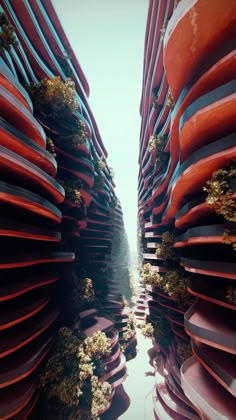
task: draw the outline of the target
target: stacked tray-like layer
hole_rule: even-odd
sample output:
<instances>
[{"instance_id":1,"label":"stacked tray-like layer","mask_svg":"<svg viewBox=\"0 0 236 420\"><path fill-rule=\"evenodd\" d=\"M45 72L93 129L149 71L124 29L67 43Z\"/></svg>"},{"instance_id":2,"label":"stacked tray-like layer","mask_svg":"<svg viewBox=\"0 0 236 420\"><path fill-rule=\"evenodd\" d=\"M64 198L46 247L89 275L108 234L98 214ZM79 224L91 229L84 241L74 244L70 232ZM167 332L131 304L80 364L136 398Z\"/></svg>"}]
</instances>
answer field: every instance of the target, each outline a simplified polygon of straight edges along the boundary
<instances>
[{"instance_id":1,"label":"stacked tray-like layer","mask_svg":"<svg viewBox=\"0 0 236 420\"><path fill-rule=\"evenodd\" d=\"M68 314L70 309L66 303L67 296L77 270L85 276L92 278L97 296L105 296L111 283L110 290L119 288L119 279L114 282L109 272L112 259L112 246L116 232L123 228L123 215L114 191L115 186L110 169L106 161L107 153L102 141L93 115L88 103L89 86L50 1L26 1L0 0L0 13L4 13L13 27L16 43L0 49L0 168L1 177L0 188L0 246L1 250L0 267L1 274L0 289L0 322L2 370L0 396L0 417L9 418L26 418L34 407L38 396L35 372L39 372L41 363L49 351L55 334L64 321L74 324ZM43 79L51 79L58 76L65 83L68 77L72 79L75 85L78 108L69 115L51 115L46 105L39 105L31 90L40 83ZM85 139L75 146L69 140L73 134L72 127L83 126ZM115 383L119 383L125 379L125 360L120 357L121 369L113 374ZM80 199L76 201L71 191L76 184ZM63 263L71 262L76 258L76 264L68 266ZM62 306L63 310L62 318L57 319Z\"/></svg>"},{"instance_id":2,"label":"stacked tray-like layer","mask_svg":"<svg viewBox=\"0 0 236 420\"><path fill-rule=\"evenodd\" d=\"M0 361L1 365L0 390L0 412L2 418L26 418L32 410L38 398L36 378L36 370L48 354L58 327L57 321L60 310L54 297L54 286L60 278L60 268L63 263L71 262L75 259L73 253L61 252L59 246L61 240L60 225L62 215L57 206L64 200L64 190L55 180L57 165L55 160L45 149L45 132L34 117L32 104L26 91L4 61L0 58L1 109L0 128L1 133L0 146L1 163L0 168L1 177L0 194L1 209L0 213L0 245L1 253L0 270L1 274L0 289L0 334L1 338Z\"/></svg>"},{"instance_id":3,"label":"stacked tray-like layer","mask_svg":"<svg viewBox=\"0 0 236 420\"><path fill-rule=\"evenodd\" d=\"M148 290L150 320L158 326L163 320L168 321L177 350L183 350L191 338L194 358L184 364L182 370L182 388L201 416L212 418L235 418L234 384L235 380L235 299L235 240L236 234L235 197L235 159L236 155L235 138L235 47L234 43L235 31L236 7L230 0L223 4L217 0L210 5L206 0L189 1L180 0L168 23L163 17L163 10L169 7L169 2L150 2L145 45L143 88L141 106L142 125L140 138L139 209L139 222L143 233L142 246L144 263L150 263L161 274L160 286ZM153 81L161 78L163 73L171 95L168 99L170 110L169 116L165 115L164 105L158 109L158 114L154 117L147 94ZM161 393L155 403L157 416L175 416ZM161 345L165 338L164 330L160 338L160 327L155 334L163 355L174 353L173 347ZM164 64L159 57L159 68L152 68L152 50L163 47ZM199 299L187 310L187 301L186 284L188 292ZM224 207L226 189L229 195L232 211L228 214ZM154 105L158 107L162 83L154 94ZM177 301L178 288L186 300L186 306ZM154 30L160 19L161 34ZM150 135L156 136L156 150L154 140L148 143ZM175 397L168 395L168 402ZM144 126L149 127L145 135ZM168 242L172 234L173 243ZM162 380L166 388L166 378ZM228 187L223 188L221 182Z\"/></svg>"},{"instance_id":4,"label":"stacked tray-like layer","mask_svg":"<svg viewBox=\"0 0 236 420\"><path fill-rule=\"evenodd\" d=\"M104 310L111 315L114 321L114 326L118 332L119 338L119 342L122 346L124 351L130 351L128 352L134 351L137 344L137 342L135 334L134 315L130 308L124 306L123 302L119 301L119 296L109 294L106 300L103 305Z\"/></svg>"},{"instance_id":5,"label":"stacked tray-like layer","mask_svg":"<svg viewBox=\"0 0 236 420\"><path fill-rule=\"evenodd\" d=\"M124 356L121 352L119 341L119 336L117 331L114 327L113 322L102 316L98 314L96 310L92 310L88 311L80 312L79 328L82 333L87 337L88 337L97 332L100 331L104 332L111 341L111 353L107 357L102 360L106 368L104 374L100 378L101 382L107 381L111 384L113 389L112 396L113 398L115 390L125 379L127 375L126 366L126 360ZM111 398L106 406L106 410L110 407L111 403Z\"/></svg>"}]
</instances>

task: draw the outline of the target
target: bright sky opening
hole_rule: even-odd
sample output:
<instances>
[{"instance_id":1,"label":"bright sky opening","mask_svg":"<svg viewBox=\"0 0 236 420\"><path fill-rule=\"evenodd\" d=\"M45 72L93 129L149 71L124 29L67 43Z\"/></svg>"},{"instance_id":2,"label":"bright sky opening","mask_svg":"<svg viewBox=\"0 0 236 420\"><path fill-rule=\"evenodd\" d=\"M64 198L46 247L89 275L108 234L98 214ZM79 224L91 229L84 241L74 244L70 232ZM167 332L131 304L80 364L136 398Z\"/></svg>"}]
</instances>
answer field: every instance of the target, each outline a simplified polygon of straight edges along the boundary
<instances>
[{"instance_id":1,"label":"bright sky opening","mask_svg":"<svg viewBox=\"0 0 236 420\"><path fill-rule=\"evenodd\" d=\"M54 6L61 22L90 86L90 97L89 101L103 141L108 153L108 164L115 170L116 193L121 201L131 253L136 252L137 232L137 188L138 166L138 155L140 124L139 108L141 95L145 30L148 6L148 0L53 0Z\"/></svg>"}]
</instances>

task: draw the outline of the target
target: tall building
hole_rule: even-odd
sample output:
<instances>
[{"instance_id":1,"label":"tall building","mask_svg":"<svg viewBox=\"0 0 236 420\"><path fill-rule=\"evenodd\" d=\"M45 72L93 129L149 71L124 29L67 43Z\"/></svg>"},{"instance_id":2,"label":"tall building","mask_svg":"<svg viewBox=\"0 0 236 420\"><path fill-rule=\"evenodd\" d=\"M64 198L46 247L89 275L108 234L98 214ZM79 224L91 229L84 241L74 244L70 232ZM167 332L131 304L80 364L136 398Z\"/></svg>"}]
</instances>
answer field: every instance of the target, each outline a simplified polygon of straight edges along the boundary
<instances>
[{"instance_id":1,"label":"tall building","mask_svg":"<svg viewBox=\"0 0 236 420\"><path fill-rule=\"evenodd\" d=\"M116 250L126 238L124 229L122 209L114 191L115 186L107 160L107 153L88 102L89 86L50 1L46 0L0 0L0 244L1 249L0 266L0 419L22 419L32 415L46 416L37 403L39 396L38 378L45 363L55 351L55 337L61 326L84 333L84 337L91 337L94 333L105 332L110 341L111 351L104 361L106 368L100 379L111 384L111 391L96 410L98 414L108 408L116 388L126 377L125 357L121 352L119 341L126 348L135 344L133 333L126 336L129 312L123 309L122 295L129 294L129 276L117 273ZM99 309L95 302L89 304L86 300L91 297L91 277L96 297L100 299ZM103 311L116 313L113 321L103 316ZM128 269L127 253L124 257L124 271ZM62 392L70 393L67 384ZM64 335L63 329L62 336L66 340L71 332ZM122 279L123 285L122 291L119 284Z\"/></svg>"},{"instance_id":2,"label":"tall building","mask_svg":"<svg viewBox=\"0 0 236 420\"><path fill-rule=\"evenodd\" d=\"M236 1L204 0L151 0L149 4L145 41L142 96L140 110L142 119L140 136L139 205L140 246L143 258L142 281L145 285L148 302L148 319L154 326L155 341L160 355L156 368L156 385L153 397L154 411L159 419L176 418L235 418L235 360L236 344L235 321L235 282L236 276L235 253L236 232L235 228L236 216L235 199L236 195L236 174L235 65Z\"/></svg>"}]
</instances>

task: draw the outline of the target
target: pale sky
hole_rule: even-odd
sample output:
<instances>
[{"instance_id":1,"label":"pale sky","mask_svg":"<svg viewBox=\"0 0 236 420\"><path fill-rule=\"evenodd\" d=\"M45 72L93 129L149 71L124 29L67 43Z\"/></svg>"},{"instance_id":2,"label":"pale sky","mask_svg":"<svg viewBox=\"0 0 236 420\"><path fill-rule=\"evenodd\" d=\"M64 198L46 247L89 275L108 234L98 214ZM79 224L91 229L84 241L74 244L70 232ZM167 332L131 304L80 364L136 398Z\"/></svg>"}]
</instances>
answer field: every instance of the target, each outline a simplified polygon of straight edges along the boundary
<instances>
[{"instance_id":1,"label":"pale sky","mask_svg":"<svg viewBox=\"0 0 236 420\"><path fill-rule=\"evenodd\" d=\"M89 102L100 132L101 137L108 152L108 164L115 170L116 193L121 202L124 214L124 218L131 251L136 250L137 226L137 188L138 166L138 153L140 122L139 108L141 95L143 63L144 39L148 5L148 0L52 0L53 4L73 49L84 72L90 87L90 93Z\"/></svg>"}]
</instances>

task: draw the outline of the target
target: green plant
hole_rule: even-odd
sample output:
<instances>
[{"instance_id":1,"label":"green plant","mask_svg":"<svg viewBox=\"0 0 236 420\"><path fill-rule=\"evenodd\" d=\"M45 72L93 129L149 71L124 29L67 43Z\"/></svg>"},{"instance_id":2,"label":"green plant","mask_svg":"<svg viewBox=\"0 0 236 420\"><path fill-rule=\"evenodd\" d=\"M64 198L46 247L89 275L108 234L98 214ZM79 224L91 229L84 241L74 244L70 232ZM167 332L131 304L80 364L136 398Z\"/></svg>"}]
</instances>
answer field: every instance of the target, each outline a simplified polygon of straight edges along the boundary
<instances>
[{"instance_id":1,"label":"green plant","mask_svg":"<svg viewBox=\"0 0 236 420\"><path fill-rule=\"evenodd\" d=\"M174 109L175 103L172 95L170 91L168 94L167 101L167 105L171 110Z\"/></svg>"},{"instance_id":2,"label":"green plant","mask_svg":"<svg viewBox=\"0 0 236 420\"><path fill-rule=\"evenodd\" d=\"M174 235L168 231L167 231L162 234L162 242L156 246L156 253L157 257L162 259L165 260L173 258L175 256L174 243Z\"/></svg>"},{"instance_id":3,"label":"green plant","mask_svg":"<svg viewBox=\"0 0 236 420\"><path fill-rule=\"evenodd\" d=\"M157 162L161 162L166 161L167 155L164 151L166 144L166 136L163 135L159 136L155 135L151 135L149 139L148 146L148 151L153 154L155 155L156 161Z\"/></svg>"},{"instance_id":4,"label":"green plant","mask_svg":"<svg viewBox=\"0 0 236 420\"><path fill-rule=\"evenodd\" d=\"M104 169L106 167L106 163L103 159L99 159L101 160L96 161L95 166L97 170L98 168L98 172L100 169L100 171Z\"/></svg>"},{"instance_id":5,"label":"green plant","mask_svg":"<svg viewBox=\"0 0 236 420\"><path fill-rule=\"evenodd\" d=\"M84 122L80 119L71 119L70 122L69 130L66 134L60 133L58 140L61 145L65 148L71 150L77 150L79 145L81 145L85 143L87 139L87 135L86 126Z\"/></svg>"},{"instance_id":6,"label":"green plant","mask_svg":"<svg viewBox=\"0 0 236 420\"><path fill-rule=\"evenodd\" d=\"M148 337L150 338L154 337L154 328L152 324L151 323L147 323L143 322L138 325L138 329L139 327L141 331L144 336L144 337Z\"/></svg>"},{"instance_id":7,"label":"green plant","mask_svg":"<svg viewBox=\"0 0 236 420\"><path fill-rule=\"evenodd\" d=\"M74 300L78 303L77 306L77 310L81 310L84 306L86 304L91 303L95 301L95 294L93 286L93 282L89 277L88 279L87 277L80 280L78 279L77 285L76 289L73 290L73 296Z\"/></svg>"},{"instance_id":8,"label":"green plant","mask_svg":"<svg viewBox=\"0 0 236 420\"><path fill-rule=\"evenodd\" d=\"M49 153L50 153L55 159L57 155L55 151L55 147L52 139L48 137L47 136L46 143L46 148Z\"/></svg>"},{"instance_id":9,"label":"green plant","mask_svg":"<svg viewBox=\"0 0 236 420\"><path fill-rule=\"evenodd\" d=\"M82 198L80 190L83 188L83 184L81 180L79 179L74 180L66 178L62 179L64 180L58 180L58 181L63 187L65 191L65 198L79 205L81 205L82 201Z\"/></svg>"},{"instance_id":10,"label":"green plant","mask_svg":"<svg viewBox=\"0 0 236 420\"><path fill-rule=\"evenodd\" d=\"M236 237L234 233L229 230L231 229L225 229L222 236L222 240L224 244L232 246L232 247L236 252Z\"/></svg>"},{"instance_id":11,"label":"green plant","mask_svg":"<svg viewBox=\"0 0 236 420\"><path fill-rule=\"evenodd\" d=\"M6 14L4 13L0 13L0 47L5 49L9 49L10 46L16 47L19 45L15 35L15 33L14 35L15 29L11 24Z\"/></svg>"},{"instance_id":12,"label":"green plant","mask_svg":"<svg viewBox=\"0 0 236 420\"><path fill-rule=\"evenodd\" d=\"M52 355L47 362L39 377L40 387L45 390L46 393L49 400L54 397L58 398L62 403L70 407L78 406L82 392L80 386L80 379L79 374L80 372L77 354L82 341L80 337L75 334L69 328L61 328L59 331L58 338Z\"/></svg>"},{"instance_id":13,"label":"green plant","mask_svg":"<svg viewBox=\"0 0 236 420\"><path fill-rule=\"evenodd\" d=\"M159 86L155 88L154 88L152 92L152 106L156 109L159 96L158 97L159 90Z\"/></svg>"},{"instance_id":14,"label":"green plant","mask_svg":"<svg viewBox=\"0 0 236 420\"><path fill-rule=\"evenodd\" d=\"M64 327L59 330L58 338L55 345L54 350L39 376L40 387L43 391L45 396L48 401L54 400L54 413L69 419L87 418L98 419L99 410L100 411L107 406L107 399L110 395L112 390L111 386L106 382L100 383L97 374L101 369L102 363L101 358L110 353L110 341L103 332L99 331L92 336L84 339L75 332L68 328Z\"/></svg>"},{"instance_id":15,"label":"green plant","mask_svg":"<svg viewBox=\"0 0 236 420\"><path fill-rule=\"evenodd\" d=\"M74 271L70 278L70 282L68 286L69 287L69 291L67 295L66 305L69 312L69 317L72 321L72 324L78 321L78 316L81 311L89 308L94 305L96 299L92 279L87 277L83 277L78 274Z\"/></svg>"},{"instance_id":16,"label":"green plant","mask_svg":"<svg viewBox=\"0 0 236 420\"><path fill-rule=\"evenodd\" d=\"M111 385L107 382L103 382L103 383L99 382L98 377L96 376L92 376L91 381L92 389L91 387L93 397L92 399L91 410L92 418L95 419L99 419L99 412L101 412L104 410L108 403L108 399L112 393L112 389Z\"/></svg>"},{"instance_id":17,"label":"green plant","mask_svg":"<svg viewBox=\"0 0 236 420\"><path fill-rule=\"evenodd\" d=\"M236 170L235 166L231 166L230 168L226 169L220 169L212 173L212 178L206 182L206 186L203 188L208 194L206 198L206 202L217 214L222 215L225 219L229 221L236 222L236 201L232 198L233 192L230 188L230 180L235 179L236 177Z\"/></svg>"},{"instance_id":18,"label":"green plant","mask_svg":"<svg viewBox=\"0 0 236 420\"><path fill-rule=\"evenodd\" d=\"M141 284L148 285L156 286L162 288L163 286L163 277L154 269L150 263L146 263L148 264L144 264L140 275L140 280Z\"/></svg>"},{"instance_id":19,"label":"green plant","mask_svg":"<svg viewBox=\"0 0 236 420\"><path fill-rule=\"evenodd\" d=\"M46 78L42 79L38 84L34 85L30 85L28 89L33 99L34 105L37 110L47 114L50 118L50 115L57 116L63 115L70 114L76 111L78 107L78 103L76 97L75 83L69 78L64 81L58 76L56 76L48 79Z\"/></svg>"},{"instance_id":20,"label":"green plant","mask_svg":"<svg viewBox=\"0 0 236 420\"><path fill-rule=\"evenodd\" d=\"M128 316L128 320L126 326L126 331L124 333L122 339L123 337L124 341L128 341L135 335L136 327L135 317L133 313L130 313Z\"/></svg>"},{"instance_id":21,"label":"green plant","mask_svg":"<svg viewBox=\"0 0 236 420\"><path fill-rule=\"evenodd\" d=\"M99 360L104 356L108 356L110 354L111 350L111 340L107 337L105 333L101 331L97 331L91 336L86 338L80 347L79 353L78 353L81 359L88 361L88 357L91 361L92 359Z\"/></svg>"},{"instance_id":22,"label":"green plant","mask_svg":"<svg viewBox=\"0 0 236 420\"><path fill-rule=\"evenodd\" d=\"M164 23L162 27L160 30L160 35L161 33L160 37L160 41L163 41L165 34L166 30L166 26Z\"/></svg>"},{"instance_id":23,"label":"green plant","mask_svg":"<svg viewBox=\"0 0 236 420\"><path fill-rule=\"evenodd\" d=\"M163 290L178 303L181 307L189 306L193 303L194 299L187 289L187 284L186 275L185 271L180 269L173 270L167 271L164 275L164 279L163 284L164 282Z\"/></svg>"}]
</instances>

